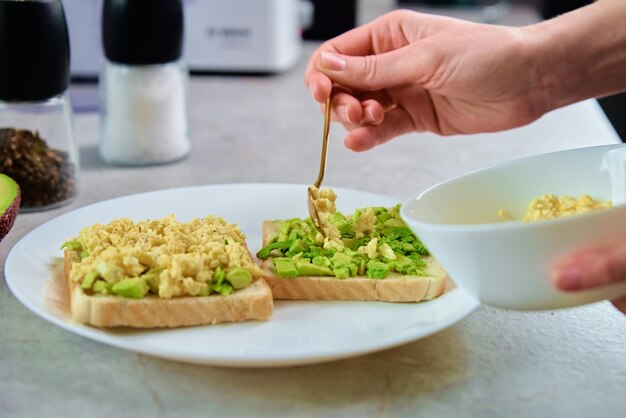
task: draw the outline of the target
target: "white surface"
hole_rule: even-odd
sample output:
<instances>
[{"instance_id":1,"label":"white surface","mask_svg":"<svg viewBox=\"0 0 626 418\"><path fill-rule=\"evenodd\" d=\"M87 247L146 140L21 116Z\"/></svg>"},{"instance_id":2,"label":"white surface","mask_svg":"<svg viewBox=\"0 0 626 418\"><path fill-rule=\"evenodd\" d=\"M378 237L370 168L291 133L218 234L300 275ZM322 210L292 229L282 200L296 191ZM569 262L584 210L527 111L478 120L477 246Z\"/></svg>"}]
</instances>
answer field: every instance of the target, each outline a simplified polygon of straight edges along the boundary
<instances>
[{"instance_id":1,"label":"white surface","mask_svg":"<svg viewBox=\"0 0 626 418\"><path fill-rule=\"evenodd\" d=\"M579 305L616 297L626 292L626 282L618 283L591 290L576 292L560 292L550 282L550 264L556 257L578 250L609 245L620 242L626 234L626 205L588 214L534 223L499 222L498 212L501 208L515 219L522 220L532 199L548 194L579 197L587 193L599 201L612 200L616 206L624 203L626 164L626 145L611 145L564 151L526 158L482 170L441 183L410 199L402 207L401 215L457 283L469 293L488 305L513 309L554 309Z\"/></svg>"},{"instance_id":2,"label":"white surface","mask_svg":"<svg viewBox=\"0 0 626 418\"><path fill-rule=\"evenodd\" d=\"M432 334L457 322L477 307L477 302L460 289L455 288L435 300L424 303L400 304L373 302L277 302L273 318L269 321L192 327L170 330L133 331L129 330L114 331L100 330L72 322L66 311L50 308L45 296L51 278L50 267L52 260L61 255L60 247L63 242L77 235L80 229L96 222L105 223L120 217L129 217L135 220L164 217L171 213L185 221L210 214L223 216L227 221L237 223L247 237L248 244L253 254L260 248L262 221L269 219L281 219L306 216L306 185L242 184L173 189L125 197L102 202L73 211L51 220L35 229L16 244L9 255L5 268L7 283L17 298L37 315L72 332L97 341L146 354L188 362L234 366L280 366L312 363L353 356L392 347ZM336 189L338 196L338 210L348 213L359 207L374 206L391 206L399 202L392 198L353 190Z\"/></svg>"}]
</instances>

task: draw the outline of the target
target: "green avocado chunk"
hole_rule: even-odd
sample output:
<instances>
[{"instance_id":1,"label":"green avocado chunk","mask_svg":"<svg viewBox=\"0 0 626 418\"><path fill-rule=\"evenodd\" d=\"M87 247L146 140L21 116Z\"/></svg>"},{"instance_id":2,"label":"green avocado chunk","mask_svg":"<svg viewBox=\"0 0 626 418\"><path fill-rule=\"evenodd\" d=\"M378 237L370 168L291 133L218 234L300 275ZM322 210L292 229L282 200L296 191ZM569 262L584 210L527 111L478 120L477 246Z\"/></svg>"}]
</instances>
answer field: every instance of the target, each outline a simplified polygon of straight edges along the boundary
<instances>
[{"instance_id":1,"label":"green avocado chunk","mask_svg":"<svg viewBox=\"0 0 626 418\"><path fill-rule=\"evenodd\" d=\"M242 268L230 268L226 273L226 278L231 284L234 289L241 289L246 287L252 283L252 276L250 272Z\"/></svg>"},{"instance_id":2,"label":"green avocado chunk","mask_svg":"<svg viewBox=\"0 0 626 418\"><path fill-rule=\"evenodd\" d=\"M314 264L318 266L328 267L331 266L331 262L328 257L322 256L316 256L310 261Z\"/></svg>"},{"instance_id":3,"label":"green avocado chunk","mask_svg":"<svg viewBox=\"0 0 626 418\"><path fill-rule=\"evenodd\" d=\"M79 241L67 241L61 246L61 250L67 248L72 251L80 252L81 259L82 258L84 258L90 255L86 247Z\"/></svg>"},{"instance_id":4,"label":"green avocado chunk","mask_svg":"<svg viewBox=\"0 0 626 418\"><path fill-rule=\"evenodd\" d=\"M297 239L293 241L293 242L286 253L284 254L288 257L292 257L297 254L301 253L307 250L308 250L309 246L304 240L300 239Z\"/></svg>"},{"instance_id":5,"label":"green avocado chunk","mask_svg":"<svg viewBox=\"0 0 626 418\"><path fill-rule=\"evenodd\" d=\"M296 277L299 273L294 261L288 259L282 258L277 258L273 259L274 268L276 268L277 274L281 277Z\"/></svg>"},{"instance_id":6,"label":"green avocado chunk","mask_svg":"<svg viewBox=\"0 0 626 418\"><path fill-rule=\"evenodd\" d=\"M92 289L94 293L104 294L105 295L111 293L111 291L112 285L103 280L96 280L93 284Z\"/></svg>"},{"instance_id":7,"label":"green avocado chunk","mask_svg":"<svg viewBox=\"0 0 626 418\"><path fill-rule=\"evenodd\" d=\"M374 279L384 279L389 275L390 267L389 265L382 262L372 260L367 263L367 276Z\"/></svg>"},{"instance_id":8,"label":"green avocado chunk","mask_svg":"<svg viewBox=\"0 0 626 418\"><path fill-rule=\"evenodd\" d=\"M137 277L133 278L128 278L124 279L112 285L111 291L115 294L124 297L136 299L139 299L145 296L149 292L149 287L145 281L140 278Z\"/></svg>"},{"instance_id":9,"label":"green avocado chunk","mask_svg":"<svg viewBox=\"0 0 626 418\"><path fill-rule=\"evenodd\" d=\"M264 247L256 253L259 259L265 259L269 257L272 250L278 249L281 250L288 250L293 242L293 240L287 240L283 241L280 241L272 243Z\"/></svg>"},{"instance_id":10,"label":"green avocado chunk","mask_svg":"<svg viewBox=\"0 0 626 418\"><path fill-rule=\"evenodd\" d=\"M297 271L299 276L330 276L334 275L333 271L329 267L318 265L305 261L297 261L296 264Z\"/></svg>"},{"instance_id":11,"label":"green avocado chunk","mask_svg":"<svg viewBox=\"0 0 626 418\"><path fill-rule=\"evenodd\" d=\"M354 234L354 229L351 223L347 219L344 215L339 212L335 212L330 215L329 220L333 225L337 227L342 237L352 237Z\"/></svg>"},{"instance_id":12,"label":"green avocado chunk","mask_svg":"<svg viewBox=\"0 0 626 418\"><path fill-rule=\"evenodd\" d=\"M153 267L138 277L145 281L149 288L151 292L157 295L159 294L160 274L163 270L163 268L156 266L158 267Z\"/></svg>"},{"instance_id":13,"label":"green avocado chunk","mask_svg":"<svg viewBox=\"0 0 626 418\"><path fill-rule=\"evenodd\" d=\"M84 289L91 289L95 281L99 276L99 274L97 270L91 270L85 275L81 284L81 288Z\"/></svg>"},{"instance_id":14,"label":"green avocado chunk","mask_svg":"<svg viewBox=\"0 0 626 418\"><path fill-rule=\"evenodd\" d=\"M234 290L232 284L226 281L226 275L224 271L221 267L217 267L214 272L213 278L213 282L210 286L210 291L218 293L224 296L232 294Z\"/></svg>"},{"instance_id":15,"label":"green avocado chunk","mask_svg":"<svg viewBox=\"0 0 626 418\"><path fill-rule=\"evenodd\" d=\"M66 248L73 251L82 251L82 244L78 241L66 241L66 242L62 244L61 249L65 249Z\"/></svg>"},{"instance_id":16,"label":"green avocado chunk","mask_svg":"<svg viewBox=\"0 0 626 418\"><path fill-rule=\"evenodd\" d=\"M232 294L234 290L231 284L227 283L221 283L219 284L212 284L210 289L214 292L218 293L224 296L226 296Z\"/></svg>"}]
</instances>

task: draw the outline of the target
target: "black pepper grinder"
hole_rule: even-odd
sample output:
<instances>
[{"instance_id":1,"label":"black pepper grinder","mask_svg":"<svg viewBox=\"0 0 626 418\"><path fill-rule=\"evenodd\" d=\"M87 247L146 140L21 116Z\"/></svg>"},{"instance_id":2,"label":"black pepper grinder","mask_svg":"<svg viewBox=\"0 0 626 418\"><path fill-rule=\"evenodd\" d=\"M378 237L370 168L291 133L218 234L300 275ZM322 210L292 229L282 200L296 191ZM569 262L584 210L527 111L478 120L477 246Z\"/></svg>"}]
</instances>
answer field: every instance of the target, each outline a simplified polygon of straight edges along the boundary
<instances>
[{"instance_id":1,"label":"black pepper grinder","mask_svg":"<svg viewBox=\"0 0 626 418\"><path fill-rule=\"evenodd\" d=\"M78 169L78 155L73 134L71 106L66 91L69 84L69 66L70 56L67 26L63 6L60 0L32 0L26 1L0 0L0 94L0 172L6 174L17 182L21 190L20 212L35 211L57 207L70 201L76 193L76 180Z\"/></svg>"}]
</instances>

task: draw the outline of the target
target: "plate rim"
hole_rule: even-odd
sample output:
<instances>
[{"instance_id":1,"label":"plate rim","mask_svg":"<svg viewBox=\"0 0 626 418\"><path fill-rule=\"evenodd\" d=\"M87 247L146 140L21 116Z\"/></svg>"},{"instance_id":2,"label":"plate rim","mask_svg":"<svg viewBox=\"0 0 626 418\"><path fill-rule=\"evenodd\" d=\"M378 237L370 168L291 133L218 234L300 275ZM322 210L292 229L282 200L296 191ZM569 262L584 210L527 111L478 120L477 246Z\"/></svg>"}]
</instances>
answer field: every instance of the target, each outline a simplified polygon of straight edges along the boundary
<instances>
[{"instance_id":1,"label":"plate rim","mask_svg":"<svg viewBox=\"0 0 626 418\"><path fill-rule=\"evenodd\" d=\"M15 269L14 265L19 257L18 253L24 242L50 223L59 222L104 203L174 191L184 192L192 189L270 187L306 188L308 186L295 183L221 183L217 184L196 185L155 190L124 195L91 203L56 216L38 225L18 240L10 250L5 261L5 282L11 293L23 306L38 317L75 335L113 347L144 355L187 363L231 367L284 367L313 364L355 357L389 349L427 337L452 326L471 314L481 303L457 286L431 303L442 302L447 299L457 298L466 304L458 306L453 315L428 327L425 331L408 333L404 331L392 337L365 343L360 341L357 348L344 347L337 350L323 351L316 355L305 353L296 353L288 357L263 356L258 354L253 357L237 355L226 356L219 354L210 354L201 356L191 355L180 356L170 351L152 347L136 346L134 341L118 337L103 330L56 317L46 310L43 304L32 304L29 298L14 286L14 280L9 278L7 272ZM394 200L401 204L401 200L396 197L348 188L329 186L339 193L343 192L356 193ZM297 301L275 301L277 305L302 303ZM324 301L309 301L314 303ZM349 303L354 301L341 301Z\"/></svg>"}]
</instances>

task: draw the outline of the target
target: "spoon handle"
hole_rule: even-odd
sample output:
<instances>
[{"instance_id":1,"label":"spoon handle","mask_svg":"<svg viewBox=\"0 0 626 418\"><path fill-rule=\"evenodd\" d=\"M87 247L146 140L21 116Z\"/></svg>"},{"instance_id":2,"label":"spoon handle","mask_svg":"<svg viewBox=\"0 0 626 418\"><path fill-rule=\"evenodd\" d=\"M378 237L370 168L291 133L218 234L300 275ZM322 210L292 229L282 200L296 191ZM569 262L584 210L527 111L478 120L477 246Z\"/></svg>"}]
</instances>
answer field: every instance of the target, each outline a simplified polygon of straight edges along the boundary
<instances>
[{"instance_id":1,"label":"spoon handle","mask_svg":"<svg viewBox=\"0 0 626 418\"><path fill-rule=\"evenodd\" d=\"M329 128L330 122L331 104L331 100L330 95L326 100L325 106L324 125L323 138L320 165L319 173L317 179L314 184L316 188L319 188L322 182L325 172L327 152L328 146Z\"/></svg>"}]
</instances>

